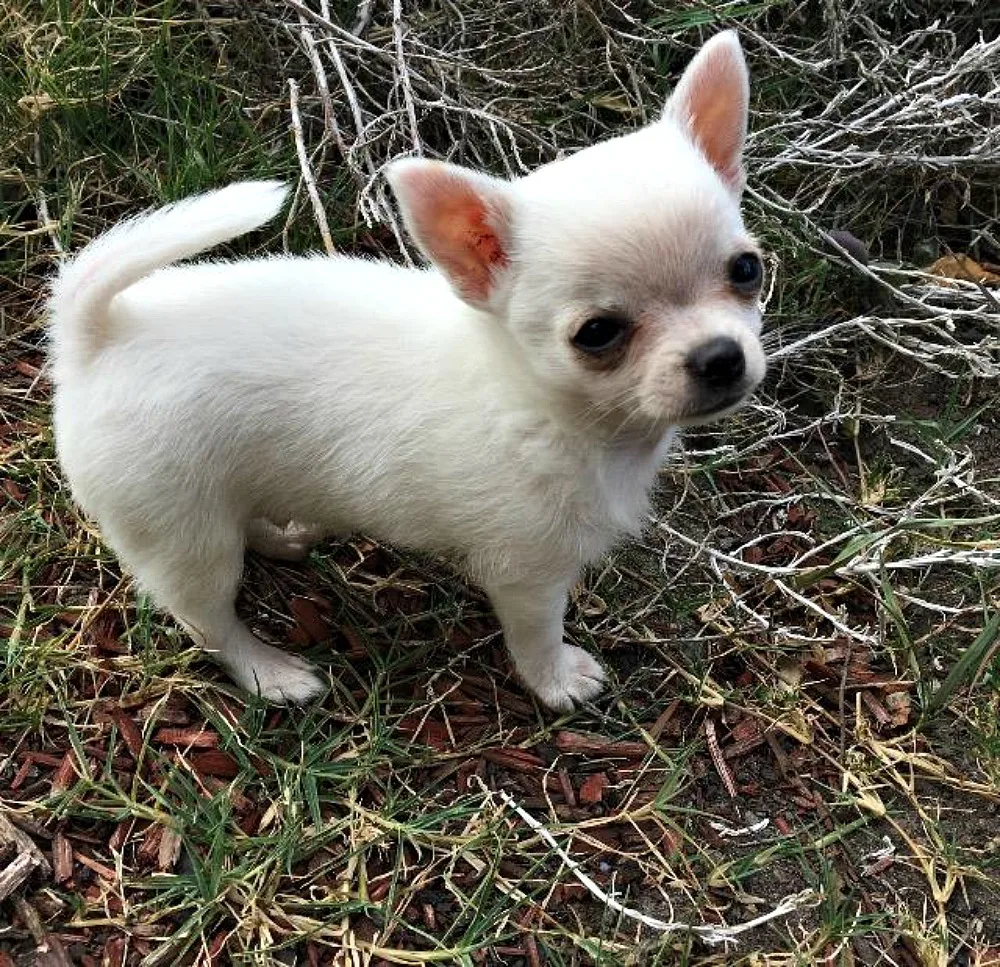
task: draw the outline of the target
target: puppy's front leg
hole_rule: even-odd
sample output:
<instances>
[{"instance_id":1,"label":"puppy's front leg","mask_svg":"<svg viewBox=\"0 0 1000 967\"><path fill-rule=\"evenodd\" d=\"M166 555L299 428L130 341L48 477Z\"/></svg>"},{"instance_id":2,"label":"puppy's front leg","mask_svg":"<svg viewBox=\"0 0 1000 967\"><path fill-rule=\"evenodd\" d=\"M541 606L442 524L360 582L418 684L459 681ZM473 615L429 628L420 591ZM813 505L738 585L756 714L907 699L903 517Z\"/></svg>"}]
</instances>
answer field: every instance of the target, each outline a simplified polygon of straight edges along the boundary
<instances>
[{"instance_id":1,"label":"puppy's front leg","mask_svg":"<svg viewBox=\"0 0 1000 967\"><path fill-rule=\"evenodd\" d=\"M556 584L543 582L494 585L486 589L503 628L507 646L511 653L517 671L524 682L547 706L560 711L571 711L575 704L590 699L602 691L606 677L601 665L583 649L566 644L563 639L563 617L566 605L569 581Z\"/></svg>"}]
</instances>

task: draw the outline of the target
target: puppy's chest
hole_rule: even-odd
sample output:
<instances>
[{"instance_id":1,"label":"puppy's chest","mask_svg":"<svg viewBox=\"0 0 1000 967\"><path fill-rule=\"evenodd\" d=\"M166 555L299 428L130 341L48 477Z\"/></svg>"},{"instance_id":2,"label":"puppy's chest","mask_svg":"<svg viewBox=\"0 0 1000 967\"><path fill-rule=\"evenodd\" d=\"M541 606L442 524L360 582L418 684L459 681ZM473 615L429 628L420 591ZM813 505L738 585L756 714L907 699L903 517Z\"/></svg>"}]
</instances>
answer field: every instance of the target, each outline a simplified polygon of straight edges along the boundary
<instances>
[{"instance_id":1,"label":"puppy's chest","mask_svg":"<svg viewBox=\"0 0 1000 967\"><path fill-rule=\"evenodd\" d=\"M651 449L634 451L601 451L581 461L558 481L550 481L551 487L546 505L555 518L554 525L586 563L600 557L620 538L640 532L649 504L649 497L658 466L657 453Z\"/></svg>"}]
</instances>

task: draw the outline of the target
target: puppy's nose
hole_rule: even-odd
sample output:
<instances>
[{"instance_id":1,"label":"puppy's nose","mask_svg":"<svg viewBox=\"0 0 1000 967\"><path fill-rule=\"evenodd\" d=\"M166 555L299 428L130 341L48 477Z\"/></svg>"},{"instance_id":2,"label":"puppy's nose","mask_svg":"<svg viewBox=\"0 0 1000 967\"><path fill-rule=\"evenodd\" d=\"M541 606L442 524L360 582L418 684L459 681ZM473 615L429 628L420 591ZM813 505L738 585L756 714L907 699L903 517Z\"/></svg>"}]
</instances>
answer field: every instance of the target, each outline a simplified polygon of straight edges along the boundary
<instances>
[{"instance_id":1,"label":"puppy's nose","mask_svg":"<svg viewBox=\"0 0 1000 967\"><path fill-rule=\"evenodd\" d=\"M744 375L746 363L742 347L731 337L715 337L694 349L689 355L686 362L688 370L702 383L713 389L723 389L737 383Z\"/></svg>"}]
</instances>

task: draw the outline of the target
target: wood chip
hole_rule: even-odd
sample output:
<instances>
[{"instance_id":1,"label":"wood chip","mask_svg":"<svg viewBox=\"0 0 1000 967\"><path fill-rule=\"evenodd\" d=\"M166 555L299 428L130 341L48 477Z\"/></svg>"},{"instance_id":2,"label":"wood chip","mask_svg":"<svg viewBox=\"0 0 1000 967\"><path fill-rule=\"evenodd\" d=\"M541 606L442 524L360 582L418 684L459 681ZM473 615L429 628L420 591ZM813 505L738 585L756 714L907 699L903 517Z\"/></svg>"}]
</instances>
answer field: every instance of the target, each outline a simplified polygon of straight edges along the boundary
<instances>
[{"instance_id":1,"label":"wood chip","mask_svg":"<svg viewBox=\"0 0 1000 967\"><path fill-rule=\"evenodd\" d=\"M69 789L78 776L72 750L67 750L60 762L58 767L52 778L50 789L52 794L56 795ZM34 757L39 762L37 753Z\"/></svg>"},{"instance_id":2,"label":"wood chip","mask_svg":"<svg viewBox=\"0 0 1000 967\"><path fill-rule=\"evenodd\" d=\"M316 603L306 597L293 597L289 603L289 608L299 631L306 642L315 643L320 643L329 639L330 633L328 625Z\"/></svg>"},{"instance_id":3,"label":"wood chip","mask_svg":"<svg viewBox=\"0 0 1000 967\"><path fill-rule=\"evenodd\" d=\"M158 730L154 735L154 742L166 745L171 745L188 748L217 748L220 743L220 736L216 732L203 728L175 728L165 727Z\"/></svg>"},{"instance_id":4,"label":"wood chip","mask_svg":"<svg viewBox=\"0 0 1000 967\"><path fill-rule=\"evenodd\" d=\"M52 863L53 877L56 883L64 884L73 878L73 852L72 845L67 837L61 832L57 832L52 843Z\"/></svg>"},{"instance_id":5,"label":"wood chip","mask_svg":"<svg viewBox=\"0 0 1000 967\"><path fill-rule=\"evenodd\" d=\"M425 902L421 906L422 917L425 925L429 931L435 931L437 928L435 911L433 905Z\"/></svg>"},{"instance_id":6,"label":"wood chip","mask_svg":"<svg viewBox=\"0 0 1000 967\"><path fill-rule=\"evenodd\" d=\"M664 731L670 723L680 706L680 700L675 698L660 715L657 719L647 730L651 738L655 741L659 740Z\"/></svg>"},{"instance_id":7,"label":"wood chip","mask_svg":"<svg viewBox=\"0 0 1000 967\"><path fill-rule=\"evenodd\" d=\"M132 718L120 708L111 709L111 714L132 757L137 761L141 758L143 744L142 733Z\"/></svg>"},{"instance_id":8,"label":"wood chip","mask_svg":"<svg viewBox=\"0 0 1000 967\"><path fill-rule=\"evenodd\" d=\"M130 819L122 821L118 824L108 841L107 846L108 850L112 852L120 851L130 837L135 823L134 819Z\"/></svg>"},{"instance_id":9,"label":"wood chip","mask_svg":"<svg viewBox=\"0 0 1000 967\"><path fill-rule=\"evenodd\" d=\"M484 759L496 765L516 771L529 771L542 768L544 764L543 760L533 752L518 748L493 748L483 750L481 754Z\"/></svg>"},{"instance_id":10,"label":"wood chip","mask_svg":"<svg viewBox=\"0 0 1000 967\"><path fill-rule=\"evenodd\" d=\"M35 967L75 967L60 939L53 934L46 934L42 943L37 947Z\"/></svg>"},{"instance_id":11,"label":"wood chip","mask_svg":"<svg viewBox=\"0 0 1000 967\"><path fill-rule=\"evenodd\" d=\"M885 705L891 717L893 727L904 727L908 722L912 713L912 704L910 695L906 692L901 691L889 693L885 697Z\"/></svg>"},{"instance_id":12,"label":"wood chip","mask_svg":"<svg viewBox=\"0 0 1000 967\"><path fill-rule=\"evenodd\" d=\"M145 706L139 709L138 716L141 722L154 721L158 724L164 726L187 726L190 721L190 716L186 710L168 701L167 703L154 704Z\"/></svg>"},{"instance_id":13,"label":"wood chip","mask_svg":"<svg viewBox=\"0 0 1000 967\"><path fill-rule=\"evenodd\" d=\"M164 828L159 845L157 863L159 870L166 872L172 870L179 858L182 845L182 839L179 833L171 828Z\"/></svg>"},{"instance_id":14,"label":"wood chip","mask_svg":"<svg viewBox=\"0 0 1000 967\"><path fill-rule=\"evenodd\" d=\"M23 359L14 361L14 368L18 373L31 379L37 379L41 372L40 368Z\"/></svg>"},{"instance_id":15,"label":"wood chip","mask_svg":"<svg viewBox=\"0 0 1000 967\"><path fill-rule=\"evenodd\" d=\"M22 503L25 498L25 492L16 482L8 478L3 478L0 482L0 488L13 500L18 503Z\"/></svg>"},{"instance_id":16,"label":"wood chip","mask_svg":"<svg viewBox=\"0 0 1000 967\"><path fill-rule=\"evenodd\" d=\"M113 884L118 882L118 875L115 870L100 862L79 852L74 852L75 860L93 871L109 883Z\"/></svg>"},{"instance_id":17,"label":"wood chip","mask_svg":"<svg viewBox=\"0 0 1000 967\"><path fill-rule=\"evenodd\" d=\"M603 772L599 772L592 775L587 778L580 787L579 798L580 802L587 805L592 805L602 802L604 791L609 786L609 781L607 777Z\"/></svg>"},{"instance_id":18,"label":"wood chip","mask_svg":"<svg viewBox=\"0 0 1000 967\"><path fill-rule=\"evenodd\" d=\"M137 851L137 858L145 865L153 865L158 859L160 842L163 834L164 827L157 825L150 825L143 834L142 841Z\"/></svg>"},{"instance_id":19,"label":"wood chip","mask_svg":"<svg viewBox=\"0 0 1000 967\"><path fill-rule=\"evenodd\" d=\"M44 875L48 875L52 872L48 862L43 852L35 844L29 835L16 826L0 812L0 849L12 846L15 852L29 854Z\"/></svg>"},{"instance_id":20,"label":"wood chip","mask_svg":"<svg viewBox=\"0 0 1000 967\"><path fill-rule=\"evenodd\" d=\"M567 769L562 768L557 771L557 778L564 801L569 807L575 807L577 803L575 792Z\"/></svg>"},{"instance_id":21,"label":"wood chip","mask_svg":"<svg viewBox=\"0 0 1000 967\"><path fill-rule=\"evenodd\" d=\"M102 967L124 967L126 950L126 942L125 937L110 937L104 944L102 959Z\"/></svg>"},{"instance_id":22,"label":"wood chip","mask_svg":"<svg viewBox=\"0 0 1000 967\"><path fill-rule=\"evenodd\" d=\"M222 778L235 778L239 773L239 767L235 759L227 753L215 750L198 753L188 756L188 761L197 772Z\"/></svg>"},{"instance_id":23,"label":"wood chip","mask_svg":"<svg viewBox=\"0 0 1000 967\"><path fill-rule=\"evenodd\" d=\"M865 690L861 693L862 701L865 706L872 714L880 726L885 727L889 727L893 725L893 720L891 715L870 691Z\"/></svg>"},{"instance_id":24,"label":"wood chip","mask_svg":"<svg viewBox=\"0 0 1000 967\"><path fill-rule=\"evenodd\" d=\"M20 853L10 863L0 869L0 903L8 897L24 884L37 868L37 864L28 853Z\"/></svg>"},{"instance_id":25,"label":"wood chip","mask_svg":"<svg viewBox=\"0 0 1000 967\"><path fill-rule=\"evenodd\" d=\"M560 752L611 758L644 759L650 750L646 743L632 742L614 742L600 736L588 735L561 730L555 737L555 744Z\"/></svg>"},{"instance_id":26,"label":"wood chip","mask_svg":"<svg viewBox=\"0 0 1000 967\"><path fill-rule=\"evenodd\" d=\"M230 935L230 932L226 930L221 930L214 936L207 952L207 958L209 967L215 967L222 963L221 958Z\"/></svg>"},{"instance_id":27,"label":"wood chip","mask_svg":"<svg viewBox=\"0 0 1000 967\"><path fill-rule=\"evenodd\" d=\"M360 636L354 628L348 625L342 625L340 629L342 634L348 645L348 655L353 659L364 659L367 655L367 650Z\"/></svg>"},{"instance_id":28,"label":"wood chip","mask_svg":"<svg viewBox=\"0 0 1000 967\"><path fill-rule=\"evenodd\" d=\"M537 943L533 935L529 933L525 937L524 944L527 951L530 967L542 967L542 960L538 948Z\"/></svg>"},{"instance_id":29,"label":"wood chip","mask_svg":"<svg viewBox=\"0 0 1000 967\"><path fill-rule=\"evenodd\" d=\"M445 724L439 720L415 716L406 716L399 720L399 730L411 736L415 742L423 744L440 751L451 750L453 746L450 732Z\"/></svg>"},{"instance_id":30,"label":"wood chip","mask_svg":"<svg viewBox=\"0 0 1000 967\"><path fill-rule=\"evenodd\" d=\"M15 908L20 919L37 945L34 967L74 967L61 942L57 937L46 932L42 919L35 907L21 896L14 900Z\"/></svg>"},{"instance_id":31,"label":"wood chip","mask_svg":"<svg viewBox=\"0 0 1000 967\"><path fill-rule=\"evenodd\" d=\"M32 756L29 753L15 775L10 784L10 789L14 791L18 790L26 780L36 764Z\"/></svg>"},{"instance_id":32,"label":"wood chip","mask_svg":"<svg viewBox=\"0 0 1000 967\"><path fill-rule=\"evenodd\" d=\"M45 856L28 835L16 827L4 815L0 814L0 852L13 852L13 859L5 866L0 866L0 902L13 894L37 869L44 876L51 875L51 867Z\"/></svg>"}]
</instances>

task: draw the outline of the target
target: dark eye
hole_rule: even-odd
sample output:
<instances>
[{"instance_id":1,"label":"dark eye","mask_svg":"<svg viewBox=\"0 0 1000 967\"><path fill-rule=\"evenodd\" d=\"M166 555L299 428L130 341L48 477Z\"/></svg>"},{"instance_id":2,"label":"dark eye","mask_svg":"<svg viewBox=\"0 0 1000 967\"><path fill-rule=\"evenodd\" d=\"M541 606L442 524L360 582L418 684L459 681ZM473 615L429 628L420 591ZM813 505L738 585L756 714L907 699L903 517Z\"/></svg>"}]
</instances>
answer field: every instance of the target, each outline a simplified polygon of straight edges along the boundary
<instances>
[{"instance_id":1,"label":"dark eye","mask_svg":"<svg viewBox=\"0 0 1000 967\"><path fill-rule=\"evenodd\" d=\"M760 287L763 275L763 270L761 260L756 254L747 252L739 255L730 262L729 269L729 280L732 285L741 290L749 292L756 290Z\"/></svg>"},{"instance_id":2,"label":"dark eye","mask_svg":"<svg viewBox=\"0 0 1000 967\"><path fill-rule=\"evenodd\" d=\"M613 316L597 316L584 323L572 338L573 345L585 352L592 354L601 354L618 347L624 341L628 328L628 322L621 318Z\"/></svg>"}]
</instances>

